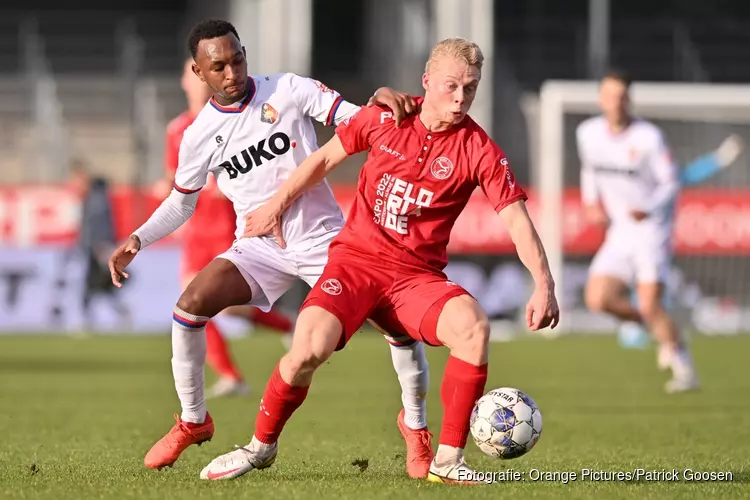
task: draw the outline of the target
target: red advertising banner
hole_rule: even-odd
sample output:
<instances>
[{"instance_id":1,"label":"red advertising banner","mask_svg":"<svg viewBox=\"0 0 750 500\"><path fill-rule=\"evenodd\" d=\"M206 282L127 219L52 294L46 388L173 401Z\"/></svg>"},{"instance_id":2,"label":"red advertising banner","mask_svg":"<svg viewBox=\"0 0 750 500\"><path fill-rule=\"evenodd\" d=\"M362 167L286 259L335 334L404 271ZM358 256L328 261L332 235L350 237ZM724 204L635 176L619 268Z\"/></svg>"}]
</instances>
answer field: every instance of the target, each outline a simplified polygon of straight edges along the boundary
<instances>
[{"instance_id":1,"label":"red advertising banner","mask_svg":"<svg viewBox=\"0 0 750 500\"><path fill-rule=\"evenodd\" d=\"M678 202L675 232L676 253L684 255L750 255L750 189L691 189L683 192ZM65 245L73 243L77 236L79 201L73 192L62 186L0 186L0 244L8 246L32 246ZM452 253L469 254L513 253L512 243L499 218L493 211L481 192L477 191L458 220L453 232L449 249ZM577 189L567 189L563 198L563 230L565 251L572 254L592 254L602 241L603 230L586 223ZM147 191L139 192L127 187L117 187L112 190L113 210L118 237L124 238L150 215L162 200ZM336 196L346 215L356 192L349 186L334 187ZM538 204L530 191L529 210L534 220L538 221ZM167 240L174 242L179 233Z\"/></svg>"}]
</instances>

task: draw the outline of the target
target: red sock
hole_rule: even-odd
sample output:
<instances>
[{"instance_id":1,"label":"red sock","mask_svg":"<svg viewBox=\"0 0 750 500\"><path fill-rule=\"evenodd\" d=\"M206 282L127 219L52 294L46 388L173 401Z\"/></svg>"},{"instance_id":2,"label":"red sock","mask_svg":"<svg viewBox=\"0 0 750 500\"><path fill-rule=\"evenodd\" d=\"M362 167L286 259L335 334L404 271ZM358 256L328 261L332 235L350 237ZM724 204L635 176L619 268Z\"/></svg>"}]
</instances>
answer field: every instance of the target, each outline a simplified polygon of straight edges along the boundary
<instances>
[{"instance_id":1,"label":"red sock","mask_svg":"<svg viewBox=\"0 0 750 500\"><path fill-rule=\"evenodd\" d=\"M212 369L220 376L226 378L230 378L238 381L242 380L242 376L238 368L233 361L227 345L221 333L213 321L209 321L206 325L206 336L207 362Z\"/></svg>"},{"instance_id":2,"label":"red sock","mask_svg":"<svg viewBox=\"0 0 750 500\"><path fill-rule=\"evenodd\" d=\"M480 366L473 365L449 355L444 374L441 389L441 399L444 410L444 414L440 436L439 443L458 448L465 448L469 431L469 423L471 414L476 401L483 395L487 376L487 364Z\"/></svg>"},{"instance_id":3,"label":"red sock","mask_svg":"<svg viewBox=\"0 0 750 500\"><path fill-rule=\"evenodd\" d=\"M276 442L287 421L291 416L304 401L310 386L299 387L291 386L282 379L278 363L267 385L261 401L260 408L256 420L255 437L263 443L271 444Z\"/></svg>"},{"instance_id":4,"label":"red sock","mask_svg":"<svg viewBox=\"0 0 750 500\"><path fill-rule=\"evenodd\" d=\"M281 333L288 333L292 331L293 325L292 321L284 315L274 309L268 312L264 312L256 308L252 308L249 319L255 323L278 331Z\"/></svg>"}]
</instances>

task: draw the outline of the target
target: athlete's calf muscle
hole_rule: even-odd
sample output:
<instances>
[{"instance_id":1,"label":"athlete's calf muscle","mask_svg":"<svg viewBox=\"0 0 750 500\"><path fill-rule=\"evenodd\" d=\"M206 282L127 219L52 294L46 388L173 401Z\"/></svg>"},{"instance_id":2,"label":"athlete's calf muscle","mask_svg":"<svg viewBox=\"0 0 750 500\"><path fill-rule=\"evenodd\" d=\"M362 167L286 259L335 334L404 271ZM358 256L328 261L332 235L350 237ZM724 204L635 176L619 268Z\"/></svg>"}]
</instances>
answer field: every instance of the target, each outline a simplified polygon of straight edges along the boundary
<instances>
[{"instance_id":1,"label":"athlete's calf muscle","mask_svg":"<svg viewBox=\"0 0 750 500\"><path fill-rule=\"evenodd\" d=\"M224 259L215 259L196 275L184 291L177 303L177 307L184 311L198 316L213 317L224 309L230 306L245 304L251 300L252 296L250 288L244 277L234 264Z\"/></svg>"}]
</instances>

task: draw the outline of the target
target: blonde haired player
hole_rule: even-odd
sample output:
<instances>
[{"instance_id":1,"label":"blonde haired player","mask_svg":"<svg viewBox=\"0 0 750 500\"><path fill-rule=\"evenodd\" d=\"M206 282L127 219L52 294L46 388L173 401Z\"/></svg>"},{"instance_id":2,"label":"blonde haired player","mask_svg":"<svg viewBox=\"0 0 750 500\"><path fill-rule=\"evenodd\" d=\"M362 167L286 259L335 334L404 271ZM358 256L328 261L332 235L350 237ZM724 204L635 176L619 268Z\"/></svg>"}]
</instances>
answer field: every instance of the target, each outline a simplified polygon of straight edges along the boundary
<instances>
[{"instance_id":1,"label":"blonde haired player","mask_svg":"<svg viewBox=\"0 0 750 500\"><path fill-rule=\"evenodd\" d=\"M679 174L662 133L653 123L631 116L629 109L629 79L614 70L602 79L600 87L600 104L602 115L591 118L580 124L576 131L579 156L581 161L581 191L587 215L593 222L608 226L605 241L593 259L585 292L586 305L592 310L609 313L622 320L644 323L654 335L660 346L660 359L669 364L673 377L666 384L667 392L680 392L698 388L699 384L690 355L675 322L663 304L663 292L671 261L673 214L675 199L680 188ZM627 293L628 284L636 282L638 308L634 306Z\"/></svg>"},{"instance_id":2,"label":"blonde haired player","mask_svg":"<svg viewBox=\"0 0 750 500\"><path fill-rule=\"evenodd\" d=\"M275 235L282 248L291 235L281 222L292 215L295 200L303 198L349 155L370 150L360 173L356 200L343 229L330 245L328 265L303 304L296 326L291 349L280 361L266 388L250 444L215 459L200 472L203 479L227 479L272 465L278 452L278 439L289 417L305 401L315 370L337 350L342 349L368 317L386 329L434 346L447 346L450 350L440 390L444 411L438 448L427 478L436 482L471 482L476 476L463 459L473 404L483 394L487 375L489 328L487 316L473 297L446 277L447 245L454 223L477 187L482 189L508 230L520 257L535 281L535 289L526 310L527 323L532 330L555 326L560 317L545 251L525 208L526 195L516 182L504 153L468 115L479 85L483 58L478 45L455 37L435 45L421 82L426 91L418 114L405 119L400 128L393 128L390 110L368 106L336 129L336 136L306 159L265 205L247 217L245 236Z\"/></svg>"}]
</instances>

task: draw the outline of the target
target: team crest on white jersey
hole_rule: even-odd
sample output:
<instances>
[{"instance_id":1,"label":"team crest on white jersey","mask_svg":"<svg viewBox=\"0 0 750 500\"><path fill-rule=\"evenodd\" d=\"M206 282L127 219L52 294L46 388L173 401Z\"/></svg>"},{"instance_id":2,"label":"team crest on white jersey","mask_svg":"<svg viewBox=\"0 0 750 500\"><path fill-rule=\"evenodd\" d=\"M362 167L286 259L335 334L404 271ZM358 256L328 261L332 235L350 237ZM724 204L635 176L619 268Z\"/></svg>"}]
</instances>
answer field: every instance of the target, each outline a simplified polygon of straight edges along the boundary
<instances>
[{"instance_id":1,"label":"team crest on white jersey","mask_svg":"<svg viewBox=\"0 0 750 500\"><path fill-rule=\"evenodd\" d=\"M329 279L321 284L321 288L324 292L334 296L341 294L343 287L339 280L335 279Z\"/></svg>"},{"instance_id":2,"label":"team crest on white jersey","mask_svg":"<svg viewBox=\"0 0 750 500\"><path fill-rule=\"evenodd\" d=\"M446 157L439 157L432 161L431 168L431 172L434 177L439 180L443 180L449 178L453 172L454 166L451 160Z\"/></svg>"},{"instance_id":3,"label":"team crest on white jersey","mask_svg":"<svg viewBox=\"0 0 750 500\"><path fill-rule=\"evenodd\" d=\"M277 111L268 103L263 103L261 111L261 121L265 123L272 124L276 122L279 116Z\"/></svg>"}]
</instances>

